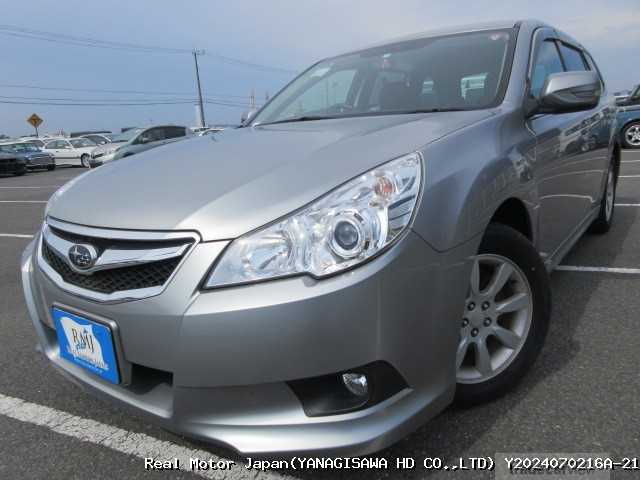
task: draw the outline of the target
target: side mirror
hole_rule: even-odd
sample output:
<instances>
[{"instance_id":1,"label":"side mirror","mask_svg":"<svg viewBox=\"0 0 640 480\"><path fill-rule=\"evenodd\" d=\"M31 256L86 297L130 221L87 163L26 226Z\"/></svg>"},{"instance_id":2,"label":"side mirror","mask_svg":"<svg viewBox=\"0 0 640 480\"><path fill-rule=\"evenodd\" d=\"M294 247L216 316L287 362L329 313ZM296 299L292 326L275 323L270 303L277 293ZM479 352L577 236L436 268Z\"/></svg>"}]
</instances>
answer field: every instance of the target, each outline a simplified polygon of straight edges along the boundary
<instances>
[{"instance_id":1,"label":"side mirror","mask_svg":"<svg viewBox=\"0 0 640 480\"><path fill-rule=\"evenodd\" d=\"M257 112L257 110L256 109L252 109L242 113L241 118L241 123L243 124L247 122L252 118L254 117Z\"/></svg>"},{"instance_id":2,"label":"side mirror","mask_svg":"<svg viewBox=\"0 0 640 480\"><path fill-rule=\"evenodd\" d=\"M540 99L534 113L566 113L590 110L596 107L602 94L602 88L600 79L596 72L590 71L574 71L552 74L546 79L542 90Z\"/></svg>"},{"instance_id":3,"label":"side mirror","mask_svg":"<svg viewBox=\"0 0 640 480\"><path fill-rule=\"evenodd\" d=\"M140 144L145 144L151 141L151 139L149 136L145 135L141 135L136 141L135 143Z\"/></svg>"}]
</instances>

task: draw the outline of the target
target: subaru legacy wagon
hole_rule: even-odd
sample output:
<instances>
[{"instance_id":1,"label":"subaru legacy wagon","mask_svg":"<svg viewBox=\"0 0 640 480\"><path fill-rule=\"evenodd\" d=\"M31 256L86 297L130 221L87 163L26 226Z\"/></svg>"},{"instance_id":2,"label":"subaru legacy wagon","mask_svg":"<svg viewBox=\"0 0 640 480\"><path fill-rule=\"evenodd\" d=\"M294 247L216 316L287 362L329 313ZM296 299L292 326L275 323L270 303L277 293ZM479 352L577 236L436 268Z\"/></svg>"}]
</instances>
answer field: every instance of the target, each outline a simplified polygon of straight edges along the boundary
<instances>
[{"instance_id":1,"label":"subaru legacy wagon","mask_svg":"<svg viewBox=\"0 0 640 480\"><path fill-rule=\"evenodd\" d=\"M467 406L497 398L523 377L541 349L550 320L551 295L548 274L587 230L601 234L611 228L620 155L615 132L615 108L593 58L581 44L554 28L535 21L515 21L412 36L323 60L302 73L238 128L169 145L108 164L66 183L49 201L41 231L23 253L22 272L27 305L42 351L60 372L91 393L150 418L167 429L251 455L359 455L385 448L424 424L454 401Z\"/></svg>"}]
</instances>

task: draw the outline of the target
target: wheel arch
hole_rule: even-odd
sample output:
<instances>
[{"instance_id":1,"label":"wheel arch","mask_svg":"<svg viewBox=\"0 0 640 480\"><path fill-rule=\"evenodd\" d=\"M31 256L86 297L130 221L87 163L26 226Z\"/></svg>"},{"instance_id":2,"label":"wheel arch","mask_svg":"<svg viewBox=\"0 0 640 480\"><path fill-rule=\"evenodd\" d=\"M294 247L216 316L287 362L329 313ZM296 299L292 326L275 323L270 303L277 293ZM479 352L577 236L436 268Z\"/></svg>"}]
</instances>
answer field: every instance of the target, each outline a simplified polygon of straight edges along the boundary
<instances>
[{"instance_id":1,"label":"wheel arch","mask_svg":"<svg viewBox=\"0 0 640 480\"><path fill-rule=\"evenodd\" d=\"M532 242L534 242L534 231L531 216L524 202L520 199L516 197L510 197L501 203L495 211L488 224L497 223L511 227L526 237Z\"/></svg>"},{"instance_id":2,"label":"wheel arch","mask_svg":"<svg viewBox=\"0 0 640 480\"><path fill-rule=\"evenodd\" d=\"M621 154L622 148L620 142L616 141L613 146L612 159L614 163L614 167L616 178L616 182L620 172L621 162L622 152Z\"/></svg>"}]
</instances>

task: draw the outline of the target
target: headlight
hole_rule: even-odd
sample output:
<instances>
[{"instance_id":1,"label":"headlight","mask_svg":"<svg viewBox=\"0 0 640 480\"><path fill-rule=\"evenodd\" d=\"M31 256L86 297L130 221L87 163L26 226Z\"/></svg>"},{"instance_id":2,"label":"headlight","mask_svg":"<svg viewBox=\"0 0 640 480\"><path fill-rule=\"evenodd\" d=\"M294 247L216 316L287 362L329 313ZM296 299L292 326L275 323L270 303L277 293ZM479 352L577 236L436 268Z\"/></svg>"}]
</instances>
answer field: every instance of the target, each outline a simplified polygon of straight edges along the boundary
<instances>
[{"instance_id":1,"label":"headlight","mask_svg":"<svg viewBox=\"0 0 640 480\"><path fill-rule=\"evenodd\" d=\"M422 174L421 157L417 152L396 159L365 173L341 186L296 212L272 224L234 240L225 251L206 281L205 287L210 288L258 281L300 274L308 274L315 277L321 277L345 270L359 264L377 254L393 243L410 223L419 193Z\"/></svg>"}]
</instances>

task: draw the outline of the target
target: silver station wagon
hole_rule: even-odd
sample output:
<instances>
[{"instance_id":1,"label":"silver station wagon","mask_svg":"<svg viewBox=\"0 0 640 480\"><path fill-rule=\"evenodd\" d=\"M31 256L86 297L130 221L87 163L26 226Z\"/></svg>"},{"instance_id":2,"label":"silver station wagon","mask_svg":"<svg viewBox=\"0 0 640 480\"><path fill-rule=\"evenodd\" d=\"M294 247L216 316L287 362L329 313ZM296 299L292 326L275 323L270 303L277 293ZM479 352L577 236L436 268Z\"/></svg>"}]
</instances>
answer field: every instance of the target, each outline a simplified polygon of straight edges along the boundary
<instances>
[{"instance_id":1,"label":"silver station wagon","mask_svg":"<svg viewBox=\"0 0 640 480\"><path fill-rule=\"evenodd\" d=\"M66 184L50 199L43 228L23 254L22 269L27 306L43 352L58 370L91 393L152 419L163 427L249 455L360 455L384 448L415 430L454 401L464 405L488 401L506 392L522 378L540 352L550 320L551 293L548 275L586 230L602 234L611 226L620 153L615 132L615 109L593 58L578 42L554 28L535 21L515 21L412 36L320 61L298 76L239 128L172 144L104 165Z\"/></svg>"}]
</instances>

